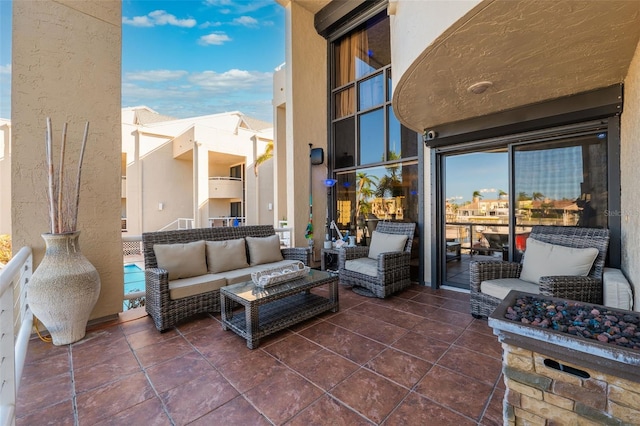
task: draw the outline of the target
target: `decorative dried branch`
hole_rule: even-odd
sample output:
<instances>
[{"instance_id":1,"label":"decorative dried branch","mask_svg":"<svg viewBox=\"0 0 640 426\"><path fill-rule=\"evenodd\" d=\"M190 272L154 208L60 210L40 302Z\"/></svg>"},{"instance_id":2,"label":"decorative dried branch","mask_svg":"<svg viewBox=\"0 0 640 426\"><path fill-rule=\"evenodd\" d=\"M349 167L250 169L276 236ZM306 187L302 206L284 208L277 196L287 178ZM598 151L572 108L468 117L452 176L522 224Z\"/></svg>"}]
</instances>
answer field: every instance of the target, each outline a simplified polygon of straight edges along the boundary
<instances>
[{"instance_id":1,"label":"decorative dried branch","mask_svg":"<svg viewBox=\"0 0 640 426\"><path fill-rule=\"evenodd\" d=\"M50 214L51 233L55 233L57 225L55 210L54 191L54 170L52 156L52 136L51 121L50 117L47 117L46 122L47 122L46 143L46 155L48 174L48 193L50 204L49 214Z\"/></svg>"},{"instance_id":2,"label":"decorative dried branch","mask_svg":"<svg viewBox=\"0 0 640 426\"><path fill-rule=\"evenodd\" d=\"M61 148L60 157L59 169L58 184L58 196L57 203L58 213L57 211L58 219L58 228L55 232L61 233L64 226L60 219L64 217L63 210L63 193L64 171L64 161L66 144L67 128L67 124L65 121L63 128Z\"/></svg>"},{"instance_id":3,"label":"decorative dried branch","mask_svg":"<svg viewBox=\"0 0 640 426\"><path fill-rule=\"evenodd\" d=\"M48 174L48 187L49 209L51 228L51 233L56 233L75 232L77 229L77 221L80 192L81 171L88 134L89 122L86 123L82 143L75 186L74 189L68 176L64 174L67 131L67 123L64 123L60 155L60 160L58 176L56 181L52 156L53 144L53 139L51 119L47 116L46 149L46 155ZM75 190L75 197L71 196L64 196L74 190Z\"/></svg>"},{"instance_id":4,"label":"decorative dried branch","mask_svg":"<svg viewBox=\"0 0 640 426\"><path fill-rule=\"evenodd\" d=\"M75 213L73 216L73 220L71 225L72 229L76 229L77 223L77 218L79 205L80 191L81 173L83 161L84 154L88 135L89 123L87 120L85 127L78 166L76 185L75 209Z\"/></svg>"}]
</instances>

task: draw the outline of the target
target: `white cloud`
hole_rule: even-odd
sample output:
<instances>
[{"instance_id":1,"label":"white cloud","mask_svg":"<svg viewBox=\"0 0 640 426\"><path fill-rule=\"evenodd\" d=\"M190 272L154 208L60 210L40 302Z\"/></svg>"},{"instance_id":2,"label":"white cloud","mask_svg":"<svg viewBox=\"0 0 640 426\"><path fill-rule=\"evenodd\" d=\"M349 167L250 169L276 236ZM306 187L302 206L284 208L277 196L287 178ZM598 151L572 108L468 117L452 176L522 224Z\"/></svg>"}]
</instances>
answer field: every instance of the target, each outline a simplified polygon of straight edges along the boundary
<instances>
[{"instance_id":1,"label":"white cloud","mask_svg":"<svg viewBox=\"0 0 640 426\"><path fill-rule=\"evenodd\" d=\"M188 73L187 71L177 70L149 70L151 71L133 72L129 72L124 74L125 80L137 81L156 82L160 82L179 79L186 76Z\"/></svg>"},{"instance_id":2,"label":"white cloud","mask_svg":"<svg viewBox=\"0 0 640 426\"><path fill-rule=\"evenodd\" d=\"M497 192L497 189L493 188L484 188L479 190L480 193L490 193Z\"/></svg>"},{"instance_id":3,"label":"white cloud","mask_svg":"<svg viewBox=\"0 0 640 426\"><path fill-rule=\"evenodd\" d=\"M12 67L11 64L6 64L8 65L0 65L0 74L11 74Z\"/></svg>"},{"instance_id":4,"label":"white cloud","mask_svg":"<svg viewBox=\"0 0 640 426\"><path fill-rule=\"evenodd\" d=\"M208 35L202 36L199 39L198 43L204 45L221 45L227 42L233 40L223 32L216 32Z\"/></svg>"},{"instance_id":5,"label":"white cloud","mask_svg":"<svg viewBox=\"0 0 640 426\"><path fill-rule=\"evenodd\" d=\"M249 16L242 16L234 19L233 22L238 25L241 25L247 27L254 27L252 28L258 27L258 22L256 19Z\"/></svg>"},{"instance_id":6,"label":"white cloud","mask_svg":"<svg viewBox=\"0 0 640 426\"><path fill-rule=\"evenodd\" d=\"M205 0L205 5L222 8L217 12L224 13L232 13L241 14L253 12L262 8L275 5L273 0L255 0L251 1L241 0L236 1L230 0Z\"/></svg>"},{"instance_id":7,"label":"white cloud","mask_svg":"<svg viewBox=\"0 0 640 426\"><path fill-rule=\"evenodd\" d=\"M191 18L183 19L179 19L174 15L170 14L163 10L155 10L144 16L137 16L132 18L124 17L121 19L123 24L141 27L150 27L158 25L168 25L189 28L196 26L197 22L196 20Z\"/></svg>"},{"instance_id":8,"label":"white cloud","mask_svg":"<svg viewBox=\"0 0 640 426\"><path fill-rule=\"evenodd\" d=\"M222 23L220 22L210 22L208 21L203 23L198 26L199 28L204 29L214 27L218 27L222 25Z\"/></svg>"},{"instance_id":9,"label":"white cloud","mask_svg":"<svg viewBox=\"0 0 640 426\"><path fill-rule=\"evenodd\" d=\"M123 17L121 22L125 25L130 25L140 27L150 27L154 26L150 19L146 16L136 16L138 17L131 18Z\"/></svg>"},{"instance_id":10,"label":"white cloud","mask_svg":"<svg viewBox=\"0 0 640 426\"><path fill-rule=\"evenodd\" d=\"M163 114L183 118L238 110L253 117L268 121L272 120L271 90L272 73L233 69L221 73L210 71L192 73L158 70L127 74L122 86L123 106L146 105ZM167 75L184 76L180 79L172 81L168 85L159 78L153 80L152 76L169 76Z\"/></svg>"},{"instance_id":11,"label":"white cloud","mask_svg":"<svg viewBox=\"0 0 640 426\"><path fill-rule=\"evenodd\" d=\"M191 83L200 87L204 90L207 90L216 93L224 93L228 92L232 93L238 90L248 90L252 91L270 89L272 82L272 73L247 71L245 70L232 69L223 73L217 73L213 71L206 71L190 75L188 79Z\"/></svg>"}]
</instances>

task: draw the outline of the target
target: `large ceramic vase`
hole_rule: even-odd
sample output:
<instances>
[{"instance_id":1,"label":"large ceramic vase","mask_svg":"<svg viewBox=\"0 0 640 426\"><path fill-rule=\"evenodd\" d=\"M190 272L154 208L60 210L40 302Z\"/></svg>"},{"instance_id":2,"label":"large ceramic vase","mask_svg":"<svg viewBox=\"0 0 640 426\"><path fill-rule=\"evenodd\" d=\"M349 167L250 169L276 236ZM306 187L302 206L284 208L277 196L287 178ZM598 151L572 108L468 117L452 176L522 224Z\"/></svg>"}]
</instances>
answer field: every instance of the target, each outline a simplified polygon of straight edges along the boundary
<instances>
[{"instance_id":1,"label":"large ceramic vase","mask_svg":"<svg viewBox=\"0 0 640 426\"><path fill-rule=\"evenodd\" d=\"M28 285L27 292L27 299L32 312L47 329L51 335L54 345L64 345L73 343L85 337L87 322L99 296L100 290L100 280L97 270L79 250L79 232L56 234L41 234L46 244L46 252L42 261L34 273Z\"/></svg>"}]
</instances>

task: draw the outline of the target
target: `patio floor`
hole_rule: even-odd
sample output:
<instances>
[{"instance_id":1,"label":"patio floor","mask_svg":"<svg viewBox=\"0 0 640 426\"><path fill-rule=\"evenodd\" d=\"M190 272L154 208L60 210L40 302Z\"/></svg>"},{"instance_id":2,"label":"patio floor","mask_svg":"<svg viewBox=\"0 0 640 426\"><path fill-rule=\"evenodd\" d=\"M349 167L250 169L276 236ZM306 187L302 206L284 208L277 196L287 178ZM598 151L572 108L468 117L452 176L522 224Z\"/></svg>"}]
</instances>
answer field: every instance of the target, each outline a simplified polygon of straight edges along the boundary
<instances>
[{"instance_id":1,"label":"patio floor","mask_svg":"<svg viewBox=\"0 0 640 426\"><path fill-rule=\"evenodd\" d=\"M340 288L340 312L326 314L264 339L257 350L249 350L244 340L232 332L221 330L219 316L202 315L163 334L155 329L151 320L139 309L123 313L118 321L90 331L86 338L76 344L58 347L34 339L30 343L17 406L17 425L214 425L307 425L311 424L342 425L373 424L396 425L501 425L504 388L501 372L501 347L485 320L475 320L469 313L469 294L414 286L385 300L362 297L348 289Z\"/></svg>"}]
</instances>

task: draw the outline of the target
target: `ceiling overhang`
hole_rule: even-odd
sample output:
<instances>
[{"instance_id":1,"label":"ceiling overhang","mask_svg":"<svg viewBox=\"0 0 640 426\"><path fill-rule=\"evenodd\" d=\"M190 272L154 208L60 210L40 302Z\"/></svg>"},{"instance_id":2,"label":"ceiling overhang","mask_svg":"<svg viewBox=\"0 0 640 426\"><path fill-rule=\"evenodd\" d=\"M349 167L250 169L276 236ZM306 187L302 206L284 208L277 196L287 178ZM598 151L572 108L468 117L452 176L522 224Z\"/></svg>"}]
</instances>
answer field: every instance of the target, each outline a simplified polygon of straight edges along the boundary
<instances>
[{"instance_id":1,"label":"ceiling overhang","mask_svg":"<svg viewBox=\"0 0 640 426\"><path fill-rule=\"evenodd\" d=\"M396 115L404 125L419 132L445 124L471 119L622 83L626 75L640 37L640 1L575 1L489 0L481 3L450 27L427 47L402 76L395 87L393 102ZM477 82L491 82L483 93L476 94L468 89Z\"/></svg>"}]
</instances>

